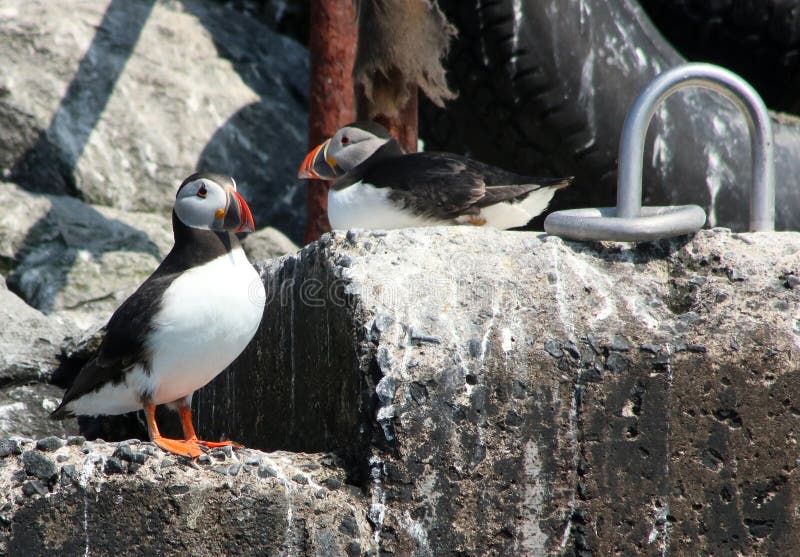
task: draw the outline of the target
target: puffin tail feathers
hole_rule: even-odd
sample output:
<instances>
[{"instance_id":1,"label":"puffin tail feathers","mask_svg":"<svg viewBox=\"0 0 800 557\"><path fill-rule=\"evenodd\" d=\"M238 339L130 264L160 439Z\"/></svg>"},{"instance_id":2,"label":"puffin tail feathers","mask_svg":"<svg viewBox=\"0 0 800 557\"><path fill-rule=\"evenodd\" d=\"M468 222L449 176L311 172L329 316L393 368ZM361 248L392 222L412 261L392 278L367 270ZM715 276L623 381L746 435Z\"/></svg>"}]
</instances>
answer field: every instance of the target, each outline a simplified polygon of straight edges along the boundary
<instances>
[{"instance_id":1,"label":"puffin tail feathers","mask_svg":"<svg viewBox=\"0 0 800 557\"><path fill-rule=\"evenodd\" d=\"M56 420L62 420L68 418L74 417L74 413L70 410L66 408L67 401L63 401L54 411L50 413L49 418Z\"/></svg>"}]
</instances>

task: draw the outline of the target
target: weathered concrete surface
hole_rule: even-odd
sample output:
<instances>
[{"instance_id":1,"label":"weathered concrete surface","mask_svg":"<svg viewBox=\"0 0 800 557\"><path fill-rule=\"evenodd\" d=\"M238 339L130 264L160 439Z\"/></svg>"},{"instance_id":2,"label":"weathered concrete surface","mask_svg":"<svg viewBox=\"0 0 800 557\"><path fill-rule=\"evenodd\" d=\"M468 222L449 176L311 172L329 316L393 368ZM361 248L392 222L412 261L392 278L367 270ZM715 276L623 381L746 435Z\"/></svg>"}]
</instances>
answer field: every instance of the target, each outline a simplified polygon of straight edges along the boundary
<instances>
[{"instance_id":1,"label":"weathered concrete surface","mask_svg":"<svg viewBox=\"0 0 800 557\"><path fill-rule=\"evenodd\" d=\"M150 443L132 444L83 443L81 438L72 438L69 445L56 437L34 441L0 441L0 555L124 555L287 555L356 556L369 552L374 544L360 491L344 483L344 473L334 455L277 453L266 454L253 450L213 451L197 465L166 455Z\"/></svg>"},{"instance_id":2,"label":"weathered concrete surface","mask_svg":"<svg viewBox=\"0 0 800 557\"><path fill-rule=\"evenodd\" d=\"M160 1L142 0L119 1L99 0L83 1L5 0L0 7L0 170L3 178L38 192L76 195L93 204L138 211L159 211L168 216L178 184L198 167L234 175L260 226L277 226L297 239L302 235L303 192L294 176L305 149L308 62L305 47L277 34L250 17L209 0Z\"/></svg>"},{"instance_id":3,"label":"weathered concrete surface","mask_svg":"<svg viewBox=\"0 0 800 557\"><path fill-rule=\"evenodd\" d=\"M567 243L544 235L463 228L333 234L263 269L268 298L260 334L232 368L199 394L203 428L231 434L253 446L304 449L349 448L352 474L370 490L370 517L382 550L403 554L751 554L789 554L800 545L800 487L797 444L800 424L800 234L731 234L725 230L702 231L693 238L638 246Z\"/></svg>"}]
</instances>

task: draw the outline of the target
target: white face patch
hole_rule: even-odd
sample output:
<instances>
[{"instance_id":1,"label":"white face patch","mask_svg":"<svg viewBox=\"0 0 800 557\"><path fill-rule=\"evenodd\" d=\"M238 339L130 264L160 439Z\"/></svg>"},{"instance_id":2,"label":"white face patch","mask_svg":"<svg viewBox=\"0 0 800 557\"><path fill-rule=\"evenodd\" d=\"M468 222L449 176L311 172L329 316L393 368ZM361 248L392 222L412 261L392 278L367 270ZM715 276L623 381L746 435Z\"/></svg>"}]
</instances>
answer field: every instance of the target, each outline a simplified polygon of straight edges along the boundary
<instances>
[{"instance_id":1,"label":"white face patch","mask_svg":"<svg viewBox=\"0 0 800 557\"><path fill-rule=\"evenodd\" d=\"M225 210L227 203L227 196L223 187L217 183L206 178L202 178L184 185L178 194L174 208L179 219L187 226L200 229L221 229L221 226L215 226L215 221L221 224L221 219L217 219L217 210Z\"/></svg>"},{"instance_id":2,"label":"white face patch","mask_svg":"<svg viewBox=\"0 0 800 557\"><path fill-rule=\"evenodd\" d=\"M324 155L329 164L333 161L343 172L348 172L371 156L376 151L388 141L388 139L379 137L365 130L355 127L346 127L339 130L331 139L325 151Z\"/></svg>"}]
</instances>

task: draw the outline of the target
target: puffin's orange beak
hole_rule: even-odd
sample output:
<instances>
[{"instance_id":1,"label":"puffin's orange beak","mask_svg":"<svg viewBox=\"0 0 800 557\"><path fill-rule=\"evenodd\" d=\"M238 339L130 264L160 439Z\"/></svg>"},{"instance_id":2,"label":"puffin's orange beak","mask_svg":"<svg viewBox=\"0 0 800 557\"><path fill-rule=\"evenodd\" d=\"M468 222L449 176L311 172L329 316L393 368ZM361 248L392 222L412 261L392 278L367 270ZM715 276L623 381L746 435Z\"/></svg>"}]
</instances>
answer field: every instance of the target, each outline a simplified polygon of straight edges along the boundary
<instances>
[{"instance_id":1,"label":"puffin's orange beak","mask_svg":"<svg viewBox=\"0 0 800 557\"><path fill-rule=\"evenodd\" d=\"M235 232L251 232L255 231L255 226L253 217L248 205L238 192L232 188L227 190L228 198L228 206L225 212L224 221L224 229Z\"/></svg>"},{"instance_id":2,"label":"puffin's orange beak","mask_svg":"<svg viewBox=\"0 0 800 557\"><path fill-rule=\"evenodd\" d=\"M335 180L341 173L336 166L332 165L328 159L327 153L330 142L330 138L313 149L307 154L298 172L298 178L305 179Z\"/></svg>"}]
</instances>

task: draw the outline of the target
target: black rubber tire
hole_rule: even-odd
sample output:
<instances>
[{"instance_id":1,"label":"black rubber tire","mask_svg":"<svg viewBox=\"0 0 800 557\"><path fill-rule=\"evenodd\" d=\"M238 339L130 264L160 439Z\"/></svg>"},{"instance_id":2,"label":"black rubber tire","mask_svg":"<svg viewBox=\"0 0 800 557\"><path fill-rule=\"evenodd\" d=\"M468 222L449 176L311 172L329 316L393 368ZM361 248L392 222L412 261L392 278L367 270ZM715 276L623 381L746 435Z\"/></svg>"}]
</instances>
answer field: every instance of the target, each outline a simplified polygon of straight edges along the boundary
<instances>
[{"instance_id":1,"label":"black rubber tire","mask_svg":"<svg viewBox=\"0 0 800 557\"><path fill-rule=\"evenodd\" d=\"M688 59L714 63L731 69L749 81L760 93L768 105L772 108L796 113L800 107L800 4L793 0L754 0L742 1L720 0L640 0L640 3L661 33Z\"/></svg>"},{"instance_id":2,"label":"black rubber tire","mask_svg":"<svg viewBox=\"0 0 800 557\"><path fill-rule=\"evenodd\" d=\"M552 207L609 206L615 204L617 151L621 128L628 110L636 96L660 72L685 61L658 32L634 0L584 0L567 4L556 0L524 0L516 17L512 0L480 0L478 10L457 0L443 0L440 5L462 33L448 60L451 82L461 94L446 115L423 103L421 134L428 149L456 150L519 172L576 175L575 185L557 195ZM696 203L709 211L709 224L746 230L751 169L747 128L743 119L725 98L701 89L675 94L656 115L651 126L644 163L645 205ZM795 118L775 119L777 195L777 228L800 230L800 192L795 177L800 175L800 126Z\"/></svg>"}]
</instances>

